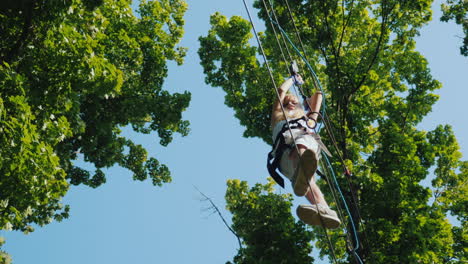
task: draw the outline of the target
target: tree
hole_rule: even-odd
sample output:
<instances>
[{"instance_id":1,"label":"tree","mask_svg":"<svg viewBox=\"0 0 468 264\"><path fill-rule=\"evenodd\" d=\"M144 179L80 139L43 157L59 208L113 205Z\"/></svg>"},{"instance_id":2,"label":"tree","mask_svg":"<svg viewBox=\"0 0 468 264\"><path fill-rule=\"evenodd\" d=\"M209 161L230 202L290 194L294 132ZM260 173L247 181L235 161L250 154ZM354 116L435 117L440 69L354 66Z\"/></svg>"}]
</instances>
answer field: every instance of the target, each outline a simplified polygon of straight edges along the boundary
<instances>
[{"instance_id":1,"label":"tree","mask_svg":"<svg viewBox=\"0 0 468 264\"><path fill-rule=\"evenodd\" d=\"M295 220L291 214L292 196L289 194L275 194L272 181L265 185L257 184L249 190L247 182L236 180L228 180L226 195L227 208L233 215L233 221L232 228L242 241L243 247L240 248L232 263L240 264L245 263L280 263L284 264L293 263L310 263L314 260L309 255L313 247L309 244L311 231L306 228L304 224ZM284 259L284 255L289 256Z\"/></svg>"},{"instance_id":2,"label":"tree","mask_svg":"<svg viewBox=\"0 0 468 264\"><path fill-rule=\"evenodd\" d=\"M166 146L171 142L173 133L187 135L189 122L181 119L182 112L189 106L190 92L172 94L162 89L167 72L167 60L182 64L186 49L176 46L183 34L183 16L187 6L183 0L140 1L138 18L132 13L130 0L83 0L63 1L59 0L41 1L22 0L18 1L3 1L0 7L0 156L0 229L32 231L31 223L42 225L68 216L69 208L59 203L71 184L84 184L94 188L104 183L106 178L103 168L119 165L132 171L134 179L142 181L149 177L154 185L159 186L171 180L169 169L153 157L149 157L144 147L121 135L121 128L131 126L135 132L146 134L157 131L161 145ZM88 170L74 165L77 158L82 158L96 169L93 176Z\"/></svg>"},{"instance_id":3,"label":"tree","mask_svg":"<svg viewBox=\"0 0 468 264\"><path fill-rule=\"evenodd\" d=\"M454 20L456 24L461 25L463 29L465 35L463 39L463 44L460 48L460 53L464 56L468 56L468 2L463 0L448 0L441 5L443 13L443 16L441 17L441 21L447 22L450 20Z\"/></svg>"},{"instance_id":4,"label":"tree","mask_svg":"<svg viewBox=\"0 0 468 264\"><path fill-rule=\"evenodd\" d=\"M277 86L288 75L287 66L292 59L301 61L303 73L308 81L305 93L309 95L317 88L307 67L290 44L289 38L308 60L318 76L326 96L326 116L330 123L320 135L329 148L336 146L331 164L337 172L343 171L340 156L353 174L352 178L337 173L337 182L342 186L344 199L350 208L350 215L344 218L349 236L345 242L340 230L330 232L334 249L342 249L348 244L348 254L343 250L335 252L339 263L354 263L359 258L368 263L461 263L467 260L466 243L466 225L452 226L446 218L449 213L466 223L467 179L466 162L462 162L458 144L449 126L440 126L430 133L415 128L431 110L438 97L432 92L442 85L432 78L426 59L415 50L415 38L419 33L419 29L431 20L431 1L398 1L394 0L376 1L294 1L254 1L259 17L265 21L266 30L259 35ZM217 12L209 20L212 26L207 35L200 37L201 46L199 52L207 83L226 91L225 104L234 109L236 116L245 128L244 137L258 137L271 145L270 113L275 94L266 63L260 60L260 49L249 44L252 37L250 23L237 15L228 19ZM332 258L331 249L323 236L314 235L321 253ZM354 220L359 241L355 241L349 219ZM284 60L288 53L287 48L295 57ZM432 181L430 187L424 184L425 180ZM344 208L343 201L338 200L339 207ZM327 200L333 200L329 191Z\"/></svg>"},{"instance_id":5,"label":"tree","mask_svg":"<svg viewBox=\"0 0 468 264\"><path fill-rule=\"evenodd\" d=\"M2 251L0 251L0 263L3 264L11 264L11 258L6 252ZM0 245L1 247L4 243L5 242L3 238L0 237Z\"/></svg>"}]
</instances>

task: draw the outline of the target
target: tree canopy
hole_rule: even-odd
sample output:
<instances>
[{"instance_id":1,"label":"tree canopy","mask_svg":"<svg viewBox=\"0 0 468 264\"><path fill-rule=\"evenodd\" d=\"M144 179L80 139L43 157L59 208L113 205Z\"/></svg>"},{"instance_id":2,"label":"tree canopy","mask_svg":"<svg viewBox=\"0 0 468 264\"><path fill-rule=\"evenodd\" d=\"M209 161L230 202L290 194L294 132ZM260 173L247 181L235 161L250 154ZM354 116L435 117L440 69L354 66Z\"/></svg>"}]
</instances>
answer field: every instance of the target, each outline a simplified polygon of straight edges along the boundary
<instances>
[{"instance_id":1,"label":"tree canopy","mask_svg":"<svg viewBox=\"0 0 468 264\"><path fill-rule=\"evenodd\" d=\"M311 231L306 229L305 225L301 222L296 221L291 214L292 196L289 194L274 194L274 181L271 181L265 185L257 184L249 189L247 182L236 180L228 180L226 195L227 208L233 215L233 222L232 227L238 237L244 242L238 253L234 258L232 263L240 264L245 263L281 263L285 264L290 263L312 263L314 259L309 255L312 249L310 242ZM286 251L289 258L279 262L278 260L283 258Z\"/></svg>"},{"instance_id":2,"label":"tree canopy","mask_svg":"<svg viewBox=\"0 0 468 264\"><path fill-rule=\"evenodd\" d=\"M460 161L459 146L449 125L441 125L429 132L420 130L416 127L431 110L438 97L434 92L442 85L432 77L427 61L415 48L415 39L420 29L430 21L432 12L430 0L412 1L389 0L377 1L357 0L291 1L278 0L264 1L256 0L254 4L258 11L258 15L265 23L265 31L259 35L277 86L288 76L287 66L293 59L300 62L301 74L307 78L305 92L308 96L317 88L306 65L296 53L300 50L318 76L326 96L326 115L331 122L320 135L325 143L332 148L335 136L337 148L333 150L332 166L338 172L343 170L339 161L341 156L354 175L350 179L338 173L337 179L343 189L345 200L351 208L351 216L345 215L345 226L350 230L350 216L356 225L360 246L356 252L362 260L371 263L462 263L468 259L466 248L467 186L467 162ZM218 13L211 15L211 28L207 35L199 38L201 46L198 52L206 75L206 83L223 89L226 93L225 104L232 108L245 129L244 137L258 137L271 144L270 117L275 91L259 47L251 45L252 35L250 22L238 16L228 18ZM328 232L331 236L338 264L354 262L352 249L358 244L353 238L346 240L342 230ZM326 238L315 232L313 236L320 253L332 259L333 255ZM450 213L461 222L461 226L454 226L446 219ZM334 201L329 190L326 194L329 201ZM344 208L343 201L336 201L338 207ZM325 181L321 181L324 190L328 190ZM289 39L295 44L296 48L291 46ZM238 212L233 212L236 220ZM289 258L286 252L283 259ZM262 202L256 206L265 206Z\"/></svg>"},{"instance_id":3,"label":"tree canopy","mask_svg":"<svg viewBox=\"0 0 468 264\"><path fill-rule=\"evenodd\" d=\"M167 61L173 61L181 65L187 49L177 46L183 34L184 16L187 7L183 0L140 1L138 18L132 12L130 0L83 0L63 1L59 0L41 1L24 0L20 1L2 1L0 11L0 153L0 229L29 232L33 230L32 224L42 225L68 216L69 207L59 203L71 184L76 185L83 184L94 188L106 182L105 168L118 165L131 171L135 180L151 179L154 185L159 186L171 180L169 169L154 157L148 157L148 152L144 147L121 135L122 127L130 127L138 133L148 134L155 131L162 146L167 146L172 140L173 133L179 133L184 136L189 133L189 122L182 119L182 112L188 107L191 96L189 92L171 94L162 88L167 72ZM94 173L75 165L77 159L82 159L95 168Z\"/></svg>"},{"instance_id":4,"label":"tree canopy","mask_svg":"<svg viewBox=\"0 0 468 264\"><path fill-rule=\"evenodd\" d=\"M337 173L337 182L342 186L344 201L333 197L337 190L331 180L330 168L323 163L321 168L329 176L319 182L332 206L339 209L344 224L342 229L326 232L317 226L311 230L291 215L292 195L274 194L274 183L248 185L238 180L229 180L226 194L227 208L233 215L232 229L241 241L241 247L231 263L311 263L312 239L320 254L341 263L352 263L355 255L369 263L466 263L468 259L467 192L468 162L461 160L458 143L450 126L440 125L432 131L421 131L418 127L439 97L433 92L443 86L431 76L427 61L415 48L415 38L432 17L431 0L368 0L256 0L254 4L266 28L259 36L277 85L288 75L287 66L293 58L299 62L302 75L306 78L305 93L309 95L317 88L307 64L297 53L301 52L318 76L326 96L325 116L332 122L321 131L322 138L334 154L331 165L338 172L342 171L341 157L353 173L351 179ZM68 217L70 208L60 202L72 184L95 188L106 182L105 168L118 165L131 171L135 180L150 179L156 187L171 181L169 168L150 155L145 148L122 135L122 128L127 127L145 135L156 131L160 146L168 146L175 132L184 136L189 133L189 122L181 118L189 104L191 93L170 93L162 88L168 71L168 60L182 65L187 49L177 46L183 36L184 16L187 6L184 0L142 0L136 17L130 8L131 0L3 0L0 9L0 230L34 231L33 225L41 226ZM208 84L222 88L226 94L225 101L245 128L244 136L259 138L271 145L270 114L275 94L266 63L262 59L259 47L254 45L250 22L238 16L226 17L216 12L211 18L211 29L200 41L199 54ZM467 57L466 0L447 0L443 6L443 21L453 20L464 28L465 37L460 53ZM12 262L10 257L0 249L0 264ZM87 162L92 169L76 166L78 159ZM352 236L351 219L356 225L358 241ZM447 214L457 219L459 224L449 223ZM345 201L351 210L346 215ZM0 236L0 247L6 242Z\"/></svg>"},{"instance_id":5,"label":"tree canopy","mask_svg":"<svg viewBox=\"0 0 468 264\"><path fill-rule=\"evenodd\" d=\"M453 19L455 23L462 26L463 31L464 35L463 39L463 43L460 48L460 53L465 56L468 56L468 2L464 0L447 0L442 6L443 16L441 17L441 21L447 22Z\"/></svg>"}]
</instances>

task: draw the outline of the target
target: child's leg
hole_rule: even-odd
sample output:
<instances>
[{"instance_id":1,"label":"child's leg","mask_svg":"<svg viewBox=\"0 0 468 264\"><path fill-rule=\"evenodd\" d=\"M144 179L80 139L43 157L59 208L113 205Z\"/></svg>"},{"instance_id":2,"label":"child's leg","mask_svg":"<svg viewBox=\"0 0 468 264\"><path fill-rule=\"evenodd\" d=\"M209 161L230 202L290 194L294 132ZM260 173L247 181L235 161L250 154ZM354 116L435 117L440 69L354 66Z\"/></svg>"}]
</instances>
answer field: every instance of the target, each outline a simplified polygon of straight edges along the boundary
<instances>
[{"instance_id":1,"label":"child's leg","mask_svg":"<svg viewBox=\"0 0 468 264\"><path fill-rule=\"evenodd\" d=\"M300 152L300 157L296 154L296 156L298 159L295 175L296 174L294 185L294 193L298 196L304 196L308 191L309 187L309 183L313 177L317 168L318 162L318 158L316 153L310 149L306 148L307 147L298 143L299 154ZM319 188L317 186L314 190ZM297 153L296 151L293 152Z\"/></svg>"},{"instance_id":2,"label":"child's leg","mask_svg":"<svg viewBox=\"0 0 468 264\"><path fill-rule=\"evenodd\" d=\"M310 184L308 191L305 196L310 203L313 204L319 204L323 205L328 206L328 205L325 200L323 194L316 183L315 182L314 178L310 181L309 186Z\"/></svg>"}]
</instances>

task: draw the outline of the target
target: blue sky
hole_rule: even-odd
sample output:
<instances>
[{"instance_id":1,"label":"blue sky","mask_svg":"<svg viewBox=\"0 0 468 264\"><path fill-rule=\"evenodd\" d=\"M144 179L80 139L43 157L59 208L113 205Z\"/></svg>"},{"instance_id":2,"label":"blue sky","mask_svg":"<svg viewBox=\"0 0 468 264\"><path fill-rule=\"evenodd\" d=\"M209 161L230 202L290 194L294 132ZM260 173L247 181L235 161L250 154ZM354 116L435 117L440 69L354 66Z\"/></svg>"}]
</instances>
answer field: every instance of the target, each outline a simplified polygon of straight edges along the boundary
<instances>
[{"instance_id":1,"label":"blue sky","mask_svg":"<svg viewBox=\"0 0 468 264\"><path fill-rule=\"evenodd\" d=\"M6 238L4 249L12 255L15 264L80 264L111 263L115 264L190 263L219 264L231 260L237 251L237 240L227 229L217 215L208 210L208 203L201 201L201 195L195 190L194 185L214 200L229 221L231 216L224 209L224 195L227 179L237 178L248 181L251 185L257 182L266 182L267 172L265 168L266 155L270 147L258 139L242 138L243 129L233 115L233 111L224 105L224 95L220 89L208 87L204 82L204 77L197 53L199 35L205 35L209 27L209 15L218 11L228 16L237 15L247 16L242 1L188 0L189 8L186 14L186 33L181 45L190 48L183 66L171 65L165 88L173 93L188 90L192 93L192 102L183 117L191 122L191 134L185 137L176 136L168 147L163 147L158 144L159 139L154 135L137 135L125 129L125 134L132 137L136 142L142 144L157 158L171 169L173 182L159 187L152 186L150 181L134 182L129 171L116 167L108 170L108 182L97 189L85 187L72 187L63 202L72 206L70 218L60 223L55 222L28 235L16 232L0 231L0 235ZM468 94L468 59L459 54L462 32L460 26L439 22L440 11L437 2L433 22L423 29L417 43L417 49L427 58L434 77L443 83L443 88L436 93L441 96L433 111L418 128L431 131L437 124L452 124L466 160L468 151L468 128L465 107ZM295 203L306 202L302 199L296 199ZM289 192L291 187L278 192Z\"/></svg>"}]
</instances>

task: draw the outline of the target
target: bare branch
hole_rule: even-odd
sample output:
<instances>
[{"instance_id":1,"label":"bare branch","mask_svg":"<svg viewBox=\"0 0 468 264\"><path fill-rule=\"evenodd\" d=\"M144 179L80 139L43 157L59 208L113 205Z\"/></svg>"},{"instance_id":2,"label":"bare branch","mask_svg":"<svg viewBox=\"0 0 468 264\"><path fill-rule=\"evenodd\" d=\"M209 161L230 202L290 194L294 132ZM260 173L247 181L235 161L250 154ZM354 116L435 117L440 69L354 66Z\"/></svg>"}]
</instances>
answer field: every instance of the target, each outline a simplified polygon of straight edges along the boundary
<instances>
[{"instance_id":1,"label":"bare branch","mask_svg":"<svg viewBox=\"0 0 468 264\"><path fill-rule=\"evenodd\" d=\"M212 199L207 196L202 192L195 186L194 187L205 199L205 201L209 201L211 205L211 208L215 210L218 214L227 228L235 235L238 241L239 247L242 248L242 244L240 238L237 234L230 226L225 219L221 213L219 209L212 200Z\"/></svg>"}]
</instances>

